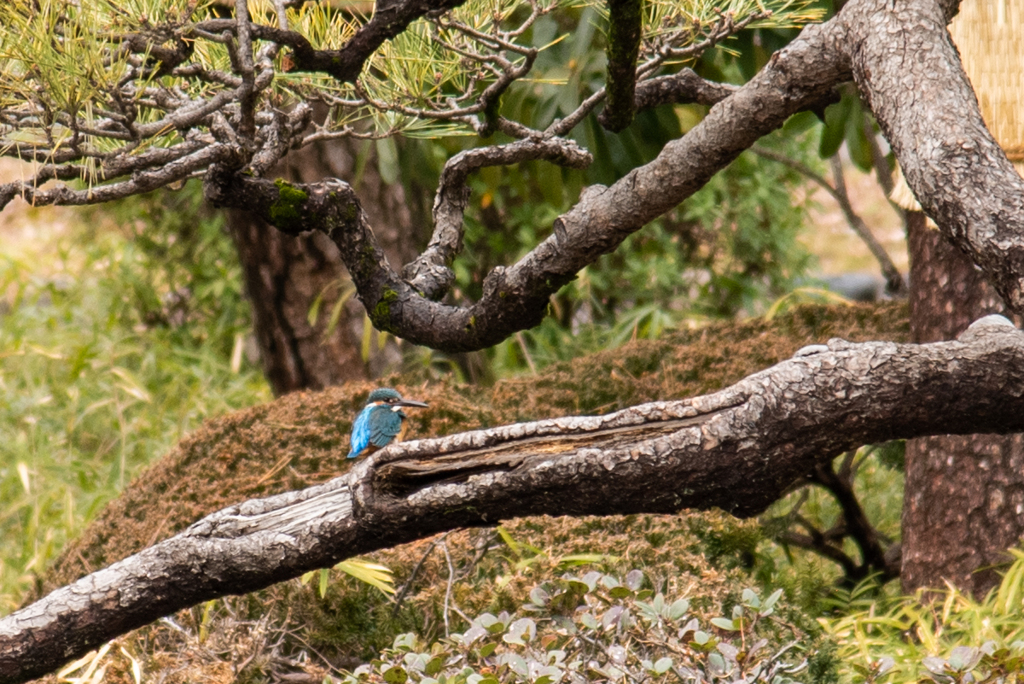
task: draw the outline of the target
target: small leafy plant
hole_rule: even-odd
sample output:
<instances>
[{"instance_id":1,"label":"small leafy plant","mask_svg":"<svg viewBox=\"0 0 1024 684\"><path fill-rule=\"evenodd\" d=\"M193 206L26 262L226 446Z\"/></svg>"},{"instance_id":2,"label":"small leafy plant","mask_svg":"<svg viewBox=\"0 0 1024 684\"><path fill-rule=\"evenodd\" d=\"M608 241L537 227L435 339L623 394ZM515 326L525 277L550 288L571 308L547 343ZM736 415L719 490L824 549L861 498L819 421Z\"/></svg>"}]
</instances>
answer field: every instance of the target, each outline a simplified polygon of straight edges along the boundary
<instances>
[{"instance_id":1,"label":"small leafy plant","mask_svg":"<svg viewBox=\"0 0 1024 684\"><path fill-rule=\"evenodd\" d=\"M837 654L848 666L851 682L898 684L914 682L935 682L939 684L1018 684L1024 681L1024 598L1024 550L1011 550L1014 560L999 586L982 601L977 601L950 586L944 593L900 597L853 612L838 620L821 620L825 630L838 645Z\"/></svg>"},{"instance_id":2,"label":"small leafy plant","mask_svg":"<svg viewBox=\"0 0 1024 684\"><path fill-rule=\"evenodd\" d=\"M380 657L344 676L343 684L502 684L527 681L535 684L680 681L697 684L740 681L785 684L806 668L804 645L807 635L798 633L782 644L782 632L771 618L782 593L780 589L763 600L755 590L746 589L728 614L706 619L695 611L686 597L670 598L650 587L642 571L632 570L623 580L594 570L582 576L567 575L534 587L527 602L513 615L484 613L473 619L467 629L426 646L415 634L402 634Z\"/></svg>"}]
</instances>

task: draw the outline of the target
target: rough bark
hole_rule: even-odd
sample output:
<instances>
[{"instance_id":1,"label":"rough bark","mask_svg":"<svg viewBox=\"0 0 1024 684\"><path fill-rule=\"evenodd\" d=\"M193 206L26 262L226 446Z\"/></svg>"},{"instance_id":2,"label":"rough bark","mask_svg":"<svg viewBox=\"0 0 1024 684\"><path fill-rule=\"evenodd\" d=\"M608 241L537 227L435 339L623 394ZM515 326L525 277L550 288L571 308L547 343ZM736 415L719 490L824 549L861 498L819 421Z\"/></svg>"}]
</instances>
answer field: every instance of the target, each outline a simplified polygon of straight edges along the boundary
<instances>
[{"instance_id":1,"label":"rough bark","mask_svg":"<svg viewBox=\"0 0 1024 684\"><path fill-rule=\"evenodd\" d=\"M330 318L340 296L349 296L350 281L336 246L322 232L295 236L283 233L246 210L229 210L228 224L243 267L264 373L276 396L303 389L321 389L346 382L378 376L397 361L397 350L391 347L364 360L361 353L364 312L354 299L343 305L333 327ZM371 162L364 166L359 190L368 215L380 229L376 233L388 258L401 262L414 257L417 241L424 239L414 227L401 185L386 186ZM326 177L353 177L358 143L344 140L318 143L293 154L274 170L275 174L299 182ZM309 314L317 297L321 298L317 320L311 324Z\"/></svg>"},{"instance_id":2,"label":"rough bark","mask_svg":"<svg viewBox=\"0 0 1024 684\"><path fill-rule=\"evenodd\" d=\"M1022 435L972 435L958 436L939 435L907 441L901 582L908 593L923 587L942 587L946 581L980 598L999 582L999 567L1009 559L1005 549L1017 543L1024 534L1024 443ZM924 214L915 211L908 215L908 237L911 266L910 312L911 332L915 342L922 343L953 339L976 317L1005 310L1002 300L967 256L951 245L938 231L926 227Z\"/></svg>"},{"instance_id":3,"label":"rough bark","mask_svg":"<svg viewBox=\"0 0 1024 684\"><path fill-rule=\"evenodd\" d=\"M1024 183L980 118L977 101L945 26L960 3L909 2L870 4L851 2L842 11L857 28L847 52L853 60L855 79L897 157L904 174L925 212L935 220L944 234L977 264L1014 312L1024 311Z\"/></svg>"},{"instance_id":4,"label":"rough bark","mask_svg":"<svg viewBox=\"0 0 1024 684\"><path fill-rule=\"evenodd\" d=\"M248 502L210 515L176 536L54 592L0 621L0 682L18 682L43 674L117 635L180 608L223 595L247 592L351 556L454 528L489 524L506 518L543 513L561 515L667 512L716 506L743 516L756 515L819 462L861 443L944 432L1006 432L1024 429L1024 335L1002 317L988 317L971 326L957 341L918 346L882 342L854 344L839 340L803 348L793 358L717 393L689 400L646 404L603 416L542 421L395 445L359 463L347 475L309 489Z\"/></svg>"}]
</instances>

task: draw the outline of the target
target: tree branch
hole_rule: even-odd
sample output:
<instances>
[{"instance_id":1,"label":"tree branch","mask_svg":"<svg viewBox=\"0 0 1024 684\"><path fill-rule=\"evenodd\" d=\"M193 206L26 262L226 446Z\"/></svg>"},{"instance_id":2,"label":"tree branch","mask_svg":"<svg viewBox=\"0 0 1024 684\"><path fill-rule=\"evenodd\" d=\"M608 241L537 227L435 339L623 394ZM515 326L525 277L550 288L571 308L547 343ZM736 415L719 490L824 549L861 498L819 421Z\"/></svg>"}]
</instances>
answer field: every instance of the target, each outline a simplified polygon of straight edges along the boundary
<instances>
[{"instance_id":1,"label":"tree branch","mask_svg":"<svg viewBox=\"0 0 1024 684\"><path fill-rule=\"evenodd\" d=\"M674 513L682 509L719 507L745 517L760 512L823 459L860 444L939 433L1012 432L1024 430L1024 334L1000 316L978 320L956 341L914 346L880 342L853 344L838 340L801 349L796 356L717 393L689 400L650 403L607 415L541 421L394 445L355 465L349 473L323 485L240 504L210 515L176 536L54 592L35 603L0 620L0 682L19 682L44 674L116 636L180 608L228 594L248 592L352 556L456 528L486 525L508 518L530 515Z\"/></svg>"},{"instance_id":2,"label":"tree branch","mask_svg":"<svg viewBox=\"0 0 1024 684\"><path fill-rule=\"evenodd\" d=\"M607 77L606 83L607 103L602 113L602 125L614 132L620 132L631 124L636 110L635 95L637 75L636 71L642 35L643 0L607 0L609 14L608 18Z\"/></svg>"},{"instance_id":3,"label":"tree branch","mask_svg":"<svg viewBox=\"0 0 1024 684\"><path fill-rule=\"evenodd\" d=\"M56 205L73 206L102 203L150 191L186 179L216 163L237 159L235 150L227 145L213 144L199 147L196 151L168 162L156 169L135 171L130 179L120 182L77 191L64 185L45 190L39 187L39 183L52 178L64 178L56 168L54 175L29 181L15 181L0 186L0 209L18 195L34 206ZM155 151L152 155L157 156L167 151Z\"/></svg>"},{"instance_id":4,"label":"tree branch","mask_svg":"<svg viewBox=\"0 0 1024 684\"><path fill-rule=\"evenodd\" d=\"M827 489L835 498L841 507L844 524L844 535L853 539L860 549L862 562L853 573L844 567L848 578L855 580L862 579L874 571L880 572L883 581L898 577L900 572L899 566L890 563L877 532L868 519L853 489L852 473L847 477L835 471L832 461L818 463L812 473L812 481Z\"/></svg>"},{"instance_id":5,"label":"tree branch","mask_svg":"<svg viewBox=\"0 0 1024 684\"><path fill-rule=\"evenodd\" d=\"M378 3L372 19L360 28L342 48L335 50L316 50L301 33L263 25L252 24L253 36L292 48L293 72L320 72L329 74L342 83L353 83L362 71L366 60L385 42L400 34L414 21L430 13L446 11L462 5L466 0L408 0L398 3ZM230 20L214 20L196 25L207 30L218 30L222 25L218 22Z\"/></svg>"},{"instance_id":6,"label":"tree branch","mask_svg":"<svg viewBox=\"0 0 1024 684\"><path fill-rule=\"evenodd\" d=\"M426 298L436 300L446 294L454 282L455 276L449 267L453 258L461 251L463 234L462 226L464 213L469 199L469 188L464 184L470 173L485 167L510 165L524 161L543 159L569 168L584 169L592 163L593 157L571 140L556 138L521 140L513 143L463 151L449 159L442 172L433 208L434 231L427 248L418 258L403 269L403 278Z\"/></svg>"},{"instance_id":7,"label":"tree branch","mask_svg":"<svg viewBox=\"0 0 1024 684\"><path fill-rule=\"evenodd\" d=\"M1024 184L986 131L944 30L944 12L930 0L906 0L892 10L884 0L851 0L832 21L805 29L788 47L778 52L751 81L722 99L723 89L712 92L685 72L636 91L636 100L679 97L691 86L707 102L717 101L705 119L680 140L668 144L657 158L608 187L594 186L585 190L576 206L552 223L552 234L516 264L495 269L485 278L483 297L472 306L454 307L436 303L448 284L447 262L458 249L462 206L458 191L435 232L440 240L407 271L416 286L408 284L373 250L360 254L348 248L347 267L364 274L356 280L362 300L377 328L444 351L468 351L490 346L543 320L551 296L586 267L653 219L678 205L763 135L779 127L792 114L831 101L834 87L855 75L898 155L910 155L907 178L922 192L935 194L933 214L947 217L948 233L988 272L1012 308L1024 302ZM132 179L82 191L65 188L43 191L22 182L0 190L0 203L21 194L39 203L82 204L126 196L195 175L213 164L206 187L223 206L248 207L241 199L265 193L254 205L273 212L270 222L290 232L359 226L357 243L368 244L369 226L364 217L335 215L330 226L300 204L282 205L279 187L249 183L249 177L230 180L227 168L261 174L289 149L304 119L286 121L270 100L255 114L255 146L246 141L238 105L248 87L246 77L224 90L214 86L207 100L192 100L178 89L148 87L103 109L122 109L90 120L91 127L66 115L59 123L79 134L126 142L103 161ZM231 19L210 20L187 28L218 39L217 31L227 31L228 39L246 25L253 38L293 46L297 60L329 60L337 78L354 78L372 50L416 18L455 6L459 0L408 0L379 4L375 16L339 51L316 51L289 30ZM496 127L535 142L564 136L606 96L599 90L569 116L540 133L514 129L492 110L502 87L500 78L493 93L471 105L423 110L438 118L472 110L464 121L485 130ZM143 168L135 149L172 139L169 132L212 146L209 155L200 150L175 160L173 173ZM681 50L701 50L761 15L750 15L739 21L724 14L702 42L686 47L662 44L636 72L640 79ZM268 52L261 49L251 87L260 94L274 78ZM31 108L3 113L13 129L40 113ZM69 143L75 152L57 178L79 171L76 161L91 153L75 143ZM494 48L511 35L500 32L477 40ZM348 191L337 201L359 212ZM341 108L366 104L362 100L329 102ZM157 115L136 124L135 109ZM236 197L224 190L228 187L247 189ZM920 70L918 56L936 67ZM454 31L473 30L441 22ZM326 189L343 187L328 181ZM443 183L438 195L449 195ZM301 214L306 224L291 220Z\"/></svg>"},{"instance_id":8,"label":"tree branch","mask_svg":"<svg viewBox=\"0 0 1024 684\"><path fill-rule=\"evenodd\" d=\"M358 230L357 244L369 245L372 234L364 216L327 226L328 233L338 244L374 326L417 344L449 352L470 351L494 345L515 332L540 324L551 296L601 255L612 251L631 234L691 195L761 136L782 125L789 115L831 100L833 86L849 77L837 42L841 37L834 23L807 27L798 39L779 52L757 76L713 108L707 117L683 138L669 143L655 160L635 170L610 187L596 185L586 189L576 206L555 221L551 235L511 268L496 267L485 279L482 299L468 307L444 306L425 297L403 280L378 253L361 252L341 244L353 244L333 232L343 225ZM295 217L283 214L284 224L265 213L279 198L276 187L236 173L233 179L222 170L207 179L207 196L214 204L243 208L262 207L264 219L287 232L326 228L307 204L297 204ZM323 194L310 192L309 197L321 203ZM344 185L330 180L332 189Z\"/></svg>"},{"instance_id":9,"label":"tree branch","mask_svg":"<svg viewBox=\"0 0 1024 684\"><path fill-rule=\"evenodd\" d=\"M774 538L781 544L791 546L815 553L836 563L842 568L846 577L856 577L859 573L859 567L855 561L840 548L827 542L821 532L815 529L807 534L803 534L790 530L784 530Z\"/></svg>"},{"instance_id":10,"label":"tree branch","mask_svg":"<svg viewBox=\"0 0 1024 684\"><path fill-rule=\"evenodd\" d=\"M978 264L1014 313L1024 312L1024 183L983 123L975 96L945 26L960 3L918 0L891 4L874 1L848 3L838 16L848 37L845 52L850 58L855 80L892 147L909 184L927 214L938 223L940 230Z\"/></svg>"},{"instance_id":11,"label":"tree branch","mask_svg":"<svg viewBox=\"0 0 1024 684\"><path fill-rule=\"evenodd\" d=\"M685 68L675 74L649 79L638 84L636 90L636 109L640 111L664 104L698 104L713 106L738 90L739 86L708 81L700 77L691 68Z\"/></svg>"}]
</instances>

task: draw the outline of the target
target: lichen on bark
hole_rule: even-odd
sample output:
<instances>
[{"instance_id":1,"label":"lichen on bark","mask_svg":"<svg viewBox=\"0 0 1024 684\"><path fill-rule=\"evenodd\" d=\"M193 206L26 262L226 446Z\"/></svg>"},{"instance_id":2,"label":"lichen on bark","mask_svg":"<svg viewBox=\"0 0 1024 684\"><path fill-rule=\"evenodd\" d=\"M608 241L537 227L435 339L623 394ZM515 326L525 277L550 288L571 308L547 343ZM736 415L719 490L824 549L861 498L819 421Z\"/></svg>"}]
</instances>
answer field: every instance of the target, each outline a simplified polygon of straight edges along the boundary
<instances>
[{"instance_id":1,"label":"lichen on bark","mask_svg":"<svg viewBox=\"0 0 1024 684\"><path fill-rule=\"evenodd\" d=\"M609 16L608 20L607 71L607 104L601 118L602 124L611 131L618 132L629 126L634 117L636 109L635 102L636 70L642 34L642 22L643 0L608 0Z\"/></svg>"},{"instance_id":2,"label":"lichen on bark","mask_svg":"<svg viewBox=\"0 0 1024 684\"><path fill-rule=\"evenodd\" d=\"M308 198L308 194L291 183L282 179L277 179L274 183L278 190L278 198L269 208L269 216L273 224L289 232L301 228L301 206Z\"/></svg>"}]
</instances>

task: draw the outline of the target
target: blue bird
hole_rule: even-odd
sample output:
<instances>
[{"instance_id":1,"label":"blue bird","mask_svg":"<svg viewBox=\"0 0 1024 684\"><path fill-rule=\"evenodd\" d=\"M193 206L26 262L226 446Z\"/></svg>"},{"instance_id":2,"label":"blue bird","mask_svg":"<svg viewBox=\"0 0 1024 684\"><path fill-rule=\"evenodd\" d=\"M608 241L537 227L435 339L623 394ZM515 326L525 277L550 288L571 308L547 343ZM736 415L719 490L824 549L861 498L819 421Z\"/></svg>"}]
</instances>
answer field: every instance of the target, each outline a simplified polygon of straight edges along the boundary
<instances>
[{"instance_id":1,"label":"blue bird","mask_svg":"<svg viewBox=\"0 0 1024 684\"><path fill-rule=\"evenodd\" d=\"M354 421L351 438L351 450L346 458L353 459L370 454L392 443L401 441L405 428L406 414L402 411L402 407L429 407L426 403L403 399L396 390L389 388L379 388L372 391L369 395L367 403Z\"/></svg>"}]
</instances>

